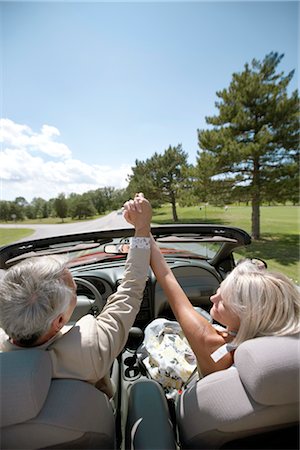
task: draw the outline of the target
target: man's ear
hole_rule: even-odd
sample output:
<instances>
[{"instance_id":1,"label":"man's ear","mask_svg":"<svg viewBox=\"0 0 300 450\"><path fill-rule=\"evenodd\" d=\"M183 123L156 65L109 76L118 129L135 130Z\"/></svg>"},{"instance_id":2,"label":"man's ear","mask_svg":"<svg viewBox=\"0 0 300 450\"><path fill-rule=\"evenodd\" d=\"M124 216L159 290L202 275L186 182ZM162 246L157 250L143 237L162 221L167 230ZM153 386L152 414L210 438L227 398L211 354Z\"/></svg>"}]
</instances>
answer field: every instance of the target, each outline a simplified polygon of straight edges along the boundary
<instances>
[{"instance_id":1,"label":"man's ear","mask_svg":"<svg viewBox=\"0 0 300 450\"><path fill-rule=\"evenodd\" d=\"M52 329L56 332L58 332L64 325L64 318L62 314L61 314L55 318L52 323Z\"/></svg>"}]
</instances>

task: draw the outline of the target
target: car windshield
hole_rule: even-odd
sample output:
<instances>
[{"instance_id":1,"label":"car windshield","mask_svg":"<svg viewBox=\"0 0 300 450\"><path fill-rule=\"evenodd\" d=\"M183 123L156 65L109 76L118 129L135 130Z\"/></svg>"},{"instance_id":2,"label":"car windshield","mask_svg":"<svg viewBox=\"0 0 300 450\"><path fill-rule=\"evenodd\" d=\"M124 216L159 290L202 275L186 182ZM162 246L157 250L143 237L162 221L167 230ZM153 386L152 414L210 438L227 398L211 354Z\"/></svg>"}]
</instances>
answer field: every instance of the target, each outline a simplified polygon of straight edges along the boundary
<instances>
[{"instance_id":1,"label":"car windshield","mask_svg":"<svg viewBox=\"0 0 300 450\"><path fill-rule=\"evenodd\" d=\"M205 259L206 260L212 259L220 250L224 243L230 239L224 239L221 241L215 242L197 239L179 238L173 237L171 238L165 238L157 239L157 242L161 250L164 257L189 258ZM111 242L76 251L68 252L69 266L78 266L84 264L91 264L97 262L110 260L116 260L125 258L129 250L130 238L116 238L111 240Z\"/></svg>"},{"instance_id":2,"label":"car windshield","mask_svg":"<svg viewBox=\"0 0 300 450\"><path fill-rule=\"evenodd\" d=\"M45 255L62 254L67 258L71 267L110 261L125 260L129 251L130 241L134 233L134 229L128 229L105 230L98 232L76 234L65 236L57 236L39 240L27 241L23 243L17 243L3 249L0 259L1 267L6 268L26 258ZM249 236L240 229L221 226L217 227L213 225L172 225L153 227L151 231L165 258L200 259L207 260L213 265L232 253L233 249L247 245L251 241Z\"/></svg>"},{"instance_id":3,"label":"car windshield","mask_svg":"<svg viewBox=\"0 0 300 450\"><path fill-rule=\"evenodd\" d=\"M176 254L176 256L191 257L196 257L204 259L212 259L219 251L223 243L201 242L187 242L167 243L158 243L164 255L171 254Z\"/></svg>"}]
</instances>

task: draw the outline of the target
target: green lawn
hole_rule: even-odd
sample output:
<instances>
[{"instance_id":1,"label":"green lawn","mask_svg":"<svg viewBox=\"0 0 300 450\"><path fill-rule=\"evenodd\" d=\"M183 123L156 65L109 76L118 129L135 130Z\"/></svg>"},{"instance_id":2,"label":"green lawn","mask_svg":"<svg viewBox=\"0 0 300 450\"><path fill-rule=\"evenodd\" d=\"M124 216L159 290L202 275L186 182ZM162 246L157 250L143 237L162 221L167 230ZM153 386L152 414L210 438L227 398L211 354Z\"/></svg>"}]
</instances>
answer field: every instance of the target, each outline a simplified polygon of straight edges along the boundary
<instances>
[{"instance_id":1,"label":"green lawn","mask_svg":"<svg viewBox=\"0 0 300 450\"><path fill-rule=\"evenodd\" d=\"M34 233L34 229L22 228L18 228L20 229L14 228L0 228L0 247L26 237L29 236Z\"/></svg>"},{"instance_id":2,"label":"green lawn","mask_svg":"<svg viewBox=\"0 0 300 450\"><path fill-rule=\"evenodd\" d=\"M300 222L299 207L289 206L264 206L260 208L261 216L261 239L258 241L253 241L252 244L245 249L239 249L237 257L246 256L259 257L265 260L271 270L277 270L282 272L291 278L298 284L300 284L299 241L299 224ZM241 228L251 234L251 206L230 206L227 209L209 206L193 207L178 208L179 223L213 223L217 224L230 225ZM161 209L153 211L153 222L158 224L167 223L172 223L171 206L165 205Z\"/></svg>"}]
</instances>

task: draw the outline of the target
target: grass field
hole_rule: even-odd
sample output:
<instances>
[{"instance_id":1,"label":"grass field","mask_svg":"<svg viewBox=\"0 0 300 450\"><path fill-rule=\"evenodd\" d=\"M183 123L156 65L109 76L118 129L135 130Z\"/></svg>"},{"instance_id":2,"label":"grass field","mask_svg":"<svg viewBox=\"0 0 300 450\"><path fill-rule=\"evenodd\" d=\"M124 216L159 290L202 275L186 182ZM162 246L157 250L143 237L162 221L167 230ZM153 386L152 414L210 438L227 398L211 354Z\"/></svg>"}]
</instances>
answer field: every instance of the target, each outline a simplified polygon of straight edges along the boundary
<instances>
[{"instance_id":1,"label":"grass field","mask_svg":"<svg viewBox=\"0 0 300 450\"><path fill-rule=\"evenodd\" d=\"M299 241L299 224L300 222L299 207L289 206L264 206L260 208L261 220L261 239L258 241L253 241L252 244L245 249L239 249L236 253L240 256L245 256L258 257L263 259L267 262L270 269L281 271L291 278L298 284L300 284ZM178 208L179 223L211 223L235 226L243 229L251 235L251 207L243 206L229 206L227 210L220 208L209 206L202 206L200 207L192 207ZM153 212L153 222L159 224L172 223L171 207L167 205Z\"/></svg>"},{"instance_id":2,"label":"grass field","mask_svg":"<svg viewBox=\"0 0 300 450\"><path fill-rule=\"evenodd\" d=\"M34 233L34 229L22 228L18 229L14 228L0 228L0 246L2 246L26 237L29 236Z\"/></svg>"}]
</instances>

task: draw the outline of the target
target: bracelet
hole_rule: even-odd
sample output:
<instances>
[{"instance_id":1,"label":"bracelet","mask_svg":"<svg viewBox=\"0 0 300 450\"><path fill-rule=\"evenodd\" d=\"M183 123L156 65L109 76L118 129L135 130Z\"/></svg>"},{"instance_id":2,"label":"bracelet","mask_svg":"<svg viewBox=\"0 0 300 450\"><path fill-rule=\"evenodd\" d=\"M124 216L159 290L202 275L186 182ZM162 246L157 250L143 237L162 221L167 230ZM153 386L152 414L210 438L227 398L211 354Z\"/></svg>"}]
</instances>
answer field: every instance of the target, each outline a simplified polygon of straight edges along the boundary
<instances>
[{"instance_id":1,"label":"bracelet","mask_svg":"<svg viewBox=\"0 0 300 450\"><path fill-rule=\"evenodd\" d=\"M150 238L146 237L133 237L131 241L130 247L132 248L149 249L150 249Z\"/></svg>"}]
</instances>

